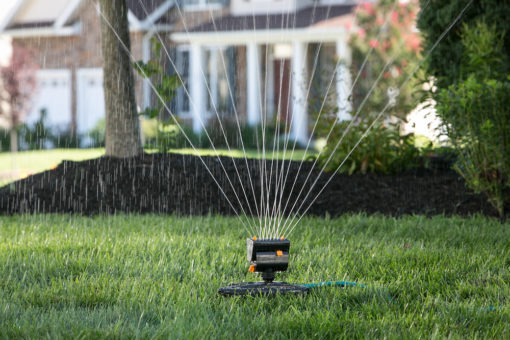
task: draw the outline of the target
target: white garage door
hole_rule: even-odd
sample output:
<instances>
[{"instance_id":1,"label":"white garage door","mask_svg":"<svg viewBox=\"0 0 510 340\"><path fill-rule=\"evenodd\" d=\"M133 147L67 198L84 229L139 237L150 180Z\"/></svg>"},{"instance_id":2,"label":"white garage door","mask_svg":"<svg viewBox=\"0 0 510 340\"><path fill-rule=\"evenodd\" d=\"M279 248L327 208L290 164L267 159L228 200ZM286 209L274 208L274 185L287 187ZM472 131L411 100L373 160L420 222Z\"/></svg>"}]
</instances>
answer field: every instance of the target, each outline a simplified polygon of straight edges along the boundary
<instances>
[{"instance_id":1,"label":"white garage door","mask_svg":"<svg viewBox=\"0 0 510 340\"><path fill-rule=\"evenodd\" d=\"M65 129L69 128L72 120L71 107L71 74L70 70L38 70L36 74L36 87L30 111L26 119L27 124L32 124L39 120L41 110L45 109L47 113L46 120L46 124L51 127L56 127L60 129Z\"/></svg>"},{"instance_id":2,"label":"white garage door","mask_svg":"<svg viewBox=\"0 0 510 340\"><path fill-rule=\"evenodd\" d=\"M77 131L81 134L86 134L95 127L98 122L105 117L105 110L103 86L103 72L101 68L95 68L93 69L80 69L77 73Z\"/></svg>"}]
</instances>

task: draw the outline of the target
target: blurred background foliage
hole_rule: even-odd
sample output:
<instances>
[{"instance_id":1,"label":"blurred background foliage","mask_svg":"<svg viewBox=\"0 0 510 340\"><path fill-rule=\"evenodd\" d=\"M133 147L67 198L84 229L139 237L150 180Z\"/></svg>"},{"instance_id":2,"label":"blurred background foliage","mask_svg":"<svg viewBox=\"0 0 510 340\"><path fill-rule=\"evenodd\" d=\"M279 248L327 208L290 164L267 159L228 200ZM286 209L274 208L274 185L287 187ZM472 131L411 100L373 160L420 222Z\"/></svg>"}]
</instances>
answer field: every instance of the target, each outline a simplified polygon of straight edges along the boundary
<instances>
[{"instance_id":1,"label":"blurred background foliage","mask_svg":"<svg viewBox=\"0 0 510 340\"><path fill-rule=\"evenodd\" d=\"M443 121L443 127L451 143L459 151L455 169L466 181L470 188L477 192L484 192L501 217L505 214L504 208L510 197L510 73L505 73L507 58L505 48L505 32L500 32L496 24L489 25L483 21L479 21L470 26L464 24L461 34L463 49L458 81L445 89L440 89L436 95L438 103L437 110Z\"/></svg>"}]
</instances>

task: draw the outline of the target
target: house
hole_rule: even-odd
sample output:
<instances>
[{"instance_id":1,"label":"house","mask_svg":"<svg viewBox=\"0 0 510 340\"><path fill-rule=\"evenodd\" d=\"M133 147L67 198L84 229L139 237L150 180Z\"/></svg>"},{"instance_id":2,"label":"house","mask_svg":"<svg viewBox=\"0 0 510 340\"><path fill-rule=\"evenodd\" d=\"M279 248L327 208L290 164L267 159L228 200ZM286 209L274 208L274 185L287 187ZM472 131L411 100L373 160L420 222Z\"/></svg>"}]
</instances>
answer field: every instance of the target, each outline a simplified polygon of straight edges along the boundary
<instances>
[{"instance_id":1,"label":"house","mask_svg":"<svg viewBox=\"0 0 510 340\"><path fill-rule=\"evenodd\" d=\"M353 26L354 0L208 0L127 0L133 60L151 59L151 38L161 39L165 46L160 57L169 73L177 72L184 83L169 107L182 120L189 123L195 132L200 132L212 118L230 119L236 114L248 125L258 125L264 116L271 120L277 115L288 124L291 136L301 142L307 142L310 122L309 106L310 93L331 90L341 119L348 119L350 85L348 37ZM15 57L17 46L31 51L39 66L37 73L37 87L27 122L38 120L40 109L46 109L48 124L61 129L70 129L80 134L89 132L105 114L102 83L102 66L100 46L100 16L95 0L15 0L0 26L0 32L11 38ZM136 77L136 95L140 109L151 105L156 98L148 81Z\"/></svg>"}]
</instances>

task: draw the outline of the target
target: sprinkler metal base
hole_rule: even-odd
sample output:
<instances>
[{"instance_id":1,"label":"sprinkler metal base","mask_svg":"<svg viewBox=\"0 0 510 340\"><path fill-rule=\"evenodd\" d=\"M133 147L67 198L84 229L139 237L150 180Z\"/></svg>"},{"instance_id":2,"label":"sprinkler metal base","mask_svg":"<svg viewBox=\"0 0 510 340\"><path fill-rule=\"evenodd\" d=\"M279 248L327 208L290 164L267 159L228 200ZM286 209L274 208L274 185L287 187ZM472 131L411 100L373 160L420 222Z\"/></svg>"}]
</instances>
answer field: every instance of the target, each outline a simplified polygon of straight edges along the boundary
<instances>
[{"instance_id":1,"label":"sprinkler metal base","mask_svg":"<svg viewBox=\"0 0 510 340\"><path fill-rule=\"evenodd\" d=\"M270 296L278 294L287 294L300 295L307 294L310 288L299 285L295 285L284 282L248 282L246 283L233 283L227 286L218 289L218 294L225 296Z\"/></svg>"}]
</instances>

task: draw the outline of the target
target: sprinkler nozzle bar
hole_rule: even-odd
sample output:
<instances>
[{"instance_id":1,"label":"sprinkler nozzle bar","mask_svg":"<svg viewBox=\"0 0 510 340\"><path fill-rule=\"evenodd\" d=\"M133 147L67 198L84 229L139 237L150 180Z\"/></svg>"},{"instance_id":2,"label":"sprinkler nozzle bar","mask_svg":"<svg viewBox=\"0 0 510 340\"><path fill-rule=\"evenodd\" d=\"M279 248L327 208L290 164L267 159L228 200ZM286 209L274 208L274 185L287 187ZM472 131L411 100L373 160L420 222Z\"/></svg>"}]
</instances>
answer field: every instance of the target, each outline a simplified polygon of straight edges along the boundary
<instances>
[{"instance_id":1,"label":"sprinkler nozzle bar","mask_svg":"<svg viewBox=\"0 0 510 340\"><path fill-rule=\"evenodd\" d=\"M278 238L266 238L268 239L260 239L263 240L277 240ZM253 236L252 239L253 241L257 241L258 238L255 236ZM280 237L279 238L279 240L285 240L285 238L286 237L282 236Z\"/></svg>"}]
</instances>

